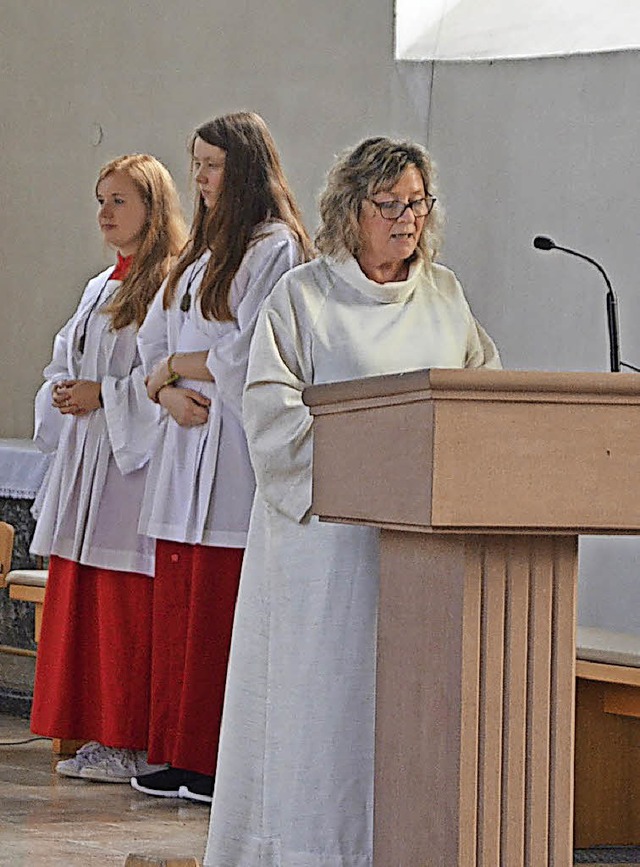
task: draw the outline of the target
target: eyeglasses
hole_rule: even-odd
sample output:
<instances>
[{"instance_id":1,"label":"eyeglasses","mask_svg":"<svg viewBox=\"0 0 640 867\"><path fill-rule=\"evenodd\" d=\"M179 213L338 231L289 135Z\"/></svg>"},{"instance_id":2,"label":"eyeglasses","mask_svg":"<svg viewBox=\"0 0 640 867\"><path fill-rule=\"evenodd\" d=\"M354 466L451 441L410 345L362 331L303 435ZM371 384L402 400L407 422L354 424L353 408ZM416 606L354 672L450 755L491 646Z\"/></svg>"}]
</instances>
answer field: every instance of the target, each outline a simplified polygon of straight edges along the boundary
<instances>
[{"instance_id":1,"label":"eyeglasses","mask_svg":"<svg viewBox=\"0 0 640 867\"><path fill-rule=\"evenodd\" d=\"M400 218L409 207L416 218L425 217L431 213L436 201L436 197L428 195L426 197L420 198L407 203L395 200L382 202L377 202L369 198L370 202L379 209L380 214L385 220L394 221Z\"/></svg>"}]
</instances>

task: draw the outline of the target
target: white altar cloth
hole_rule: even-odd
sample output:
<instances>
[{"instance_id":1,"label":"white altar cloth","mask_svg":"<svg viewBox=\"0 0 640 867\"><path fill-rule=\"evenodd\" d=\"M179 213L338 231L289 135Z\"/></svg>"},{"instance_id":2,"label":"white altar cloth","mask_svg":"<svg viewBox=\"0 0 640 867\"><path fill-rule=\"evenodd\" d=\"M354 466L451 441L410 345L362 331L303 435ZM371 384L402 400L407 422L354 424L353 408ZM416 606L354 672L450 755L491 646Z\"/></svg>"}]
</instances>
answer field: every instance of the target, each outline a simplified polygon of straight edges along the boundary
<instances>
[{"instance_id":1,"label":"white altar cloth","mask_svg":"<svg viewBox=\"0 0 640 867\"><path fill-rule=\"evenodd\" d=\"M12 438L0 438L0 497L34 499L47 471L51 456L41 453L30 439Z\"/></svg>"}]
</instances>

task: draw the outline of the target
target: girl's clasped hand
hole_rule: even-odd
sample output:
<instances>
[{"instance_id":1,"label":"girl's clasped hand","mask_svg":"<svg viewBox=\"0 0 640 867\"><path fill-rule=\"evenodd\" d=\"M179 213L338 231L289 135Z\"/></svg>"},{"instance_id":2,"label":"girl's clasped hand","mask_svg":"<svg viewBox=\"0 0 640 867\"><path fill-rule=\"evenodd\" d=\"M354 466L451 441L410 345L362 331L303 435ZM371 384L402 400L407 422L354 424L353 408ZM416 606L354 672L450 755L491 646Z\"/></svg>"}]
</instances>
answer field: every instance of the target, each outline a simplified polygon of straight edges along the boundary
<instances>
[{"instance_id":1,"label":"girl's clasped hand","mask_svg":"<svg viewBox=\"0 0 640 867\"><path fill-rule=\"evenodd\" d=\"M83 416L101 407L101 388L100 383L89 380L65 380L54 384L52 391L52 405L64 415Z\"/></svg>"},{"instance_id":2,"label":"girl's clasped hand","mask_svg":"<svg viewBox=\"0 0 640 867\"><path fill-rule=\"evenodd\" d=\"M211 400L194 389L171 386L162 389L158 395L158 402L172 416L176 423L183 427L194 427L207 422Z\"/></svg>"},{"instance_id":3,"label":"girl's clasped hand","mask_svg":"<svg viewBox=\"0 0 640 867\"><path fill-rule=\"evenodd\" d=\"M195 389L176 385L179 375L169 370L169 359L165 358L158 362L145 380L148 395L150 399L159 404L168 412L177 424L183 427L193 427L207 423L211 399Z\"/></svg>"}]
</instances>

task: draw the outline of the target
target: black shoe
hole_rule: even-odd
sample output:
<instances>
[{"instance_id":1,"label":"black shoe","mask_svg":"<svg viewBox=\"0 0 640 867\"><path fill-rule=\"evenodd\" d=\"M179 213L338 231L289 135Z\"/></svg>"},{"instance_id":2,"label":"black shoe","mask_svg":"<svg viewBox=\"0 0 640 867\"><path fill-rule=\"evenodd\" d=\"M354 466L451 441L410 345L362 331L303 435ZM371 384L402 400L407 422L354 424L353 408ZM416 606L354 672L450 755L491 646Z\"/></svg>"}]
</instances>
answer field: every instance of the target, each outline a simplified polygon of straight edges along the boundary
<instances>
[{"instance_id":1,"label":"black shoe","mask_svg":"<svg viewBox=\"0 0 640 867\"><path fill-rule=\"evenodd\" d=\"M184 781L179 790L179 797L185 799L207 803L211 803L212 799L214 783L214 777L194 772L184 771Z\"/></svg>"},{"instance_id":2,"label":"black shoe","mask_svg":"<svg viewBox=\"0 0 640 867\"><path fill-rule=\"evenodd\" d=\"M188 772L178 768L170 767L164 770L138 776L131 778L131 784L134 789L143 793L155 796L164 797L179 797L180 788L187 782Z\"/></svg>"}]
</instances>

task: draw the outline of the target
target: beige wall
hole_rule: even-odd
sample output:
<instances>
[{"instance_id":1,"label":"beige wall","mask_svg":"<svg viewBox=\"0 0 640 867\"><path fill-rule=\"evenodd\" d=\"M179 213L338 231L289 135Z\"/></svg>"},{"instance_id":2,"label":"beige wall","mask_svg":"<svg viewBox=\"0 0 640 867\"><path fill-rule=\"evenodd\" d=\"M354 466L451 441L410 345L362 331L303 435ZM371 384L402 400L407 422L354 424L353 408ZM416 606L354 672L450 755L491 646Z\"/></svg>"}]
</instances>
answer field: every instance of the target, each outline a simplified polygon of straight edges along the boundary
<instances>
[{"instance_id":1,"label":"beige wall","mask_svg":"<svg viewBox=\"0 0 640 867\"><path fill-rule=\"evenodd\" d=\"M309 228L315 228L315 196L335 152L371 133L391 133L425 139L430 67L393 63L392 0L297 0L191 1L185 4L122 0L99 3L94 0L29 0L3 4L0 52L3 73L0 110L0 254L3 265L0 287L0 436L31 436L32 401L50 354L53 335L74 309L86 280L109 262L95 226L94 183L99 166L123 152L148 151L162 159L177 177L189 213L186 142L195 125L221 112L243 108L257 110L267 119L282 150L288 173L303 205ZM97 124L103 129L103 140L96 145Z\"/></svg>"}]
</instances>

